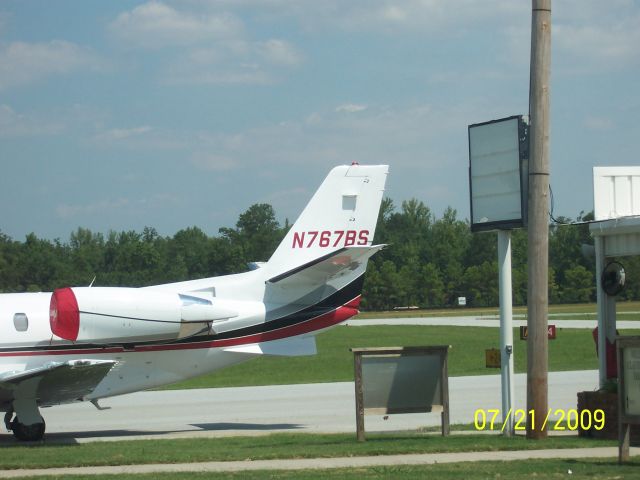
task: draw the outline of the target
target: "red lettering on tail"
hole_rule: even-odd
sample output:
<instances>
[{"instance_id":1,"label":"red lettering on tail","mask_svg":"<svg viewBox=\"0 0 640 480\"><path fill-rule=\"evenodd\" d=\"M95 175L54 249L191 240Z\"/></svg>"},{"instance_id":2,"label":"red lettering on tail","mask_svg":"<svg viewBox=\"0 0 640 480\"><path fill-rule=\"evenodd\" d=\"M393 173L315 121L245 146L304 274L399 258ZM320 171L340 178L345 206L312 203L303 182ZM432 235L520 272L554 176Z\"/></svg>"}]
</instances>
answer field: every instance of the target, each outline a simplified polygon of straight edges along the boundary
<instances>
[{"instance_id":1,"label":"red lettering on tail","mask_svg":"<svg viewBox=\"0 0 640 480\"><path fill-rule=\"evenodd\" d=\"M305 232L299 233L298 232L294 232L293 243L292 248L303 248L303 244L305 235Z\"/></svg>"},{"instance_id":2,"label":"red lettering on tail","mask_svg":"<svg viewBox=\"0 0 640 480\"><path fill-rule=\"evenodd\" d=\"M344 247L359 245L363 246L368 245L370 232L367 230L338 230L334 231L319 231L293 232L292 248L310 248L314 247L325 248L331 247L336 248L343 246Z\"/></svg>"}]
</instances>

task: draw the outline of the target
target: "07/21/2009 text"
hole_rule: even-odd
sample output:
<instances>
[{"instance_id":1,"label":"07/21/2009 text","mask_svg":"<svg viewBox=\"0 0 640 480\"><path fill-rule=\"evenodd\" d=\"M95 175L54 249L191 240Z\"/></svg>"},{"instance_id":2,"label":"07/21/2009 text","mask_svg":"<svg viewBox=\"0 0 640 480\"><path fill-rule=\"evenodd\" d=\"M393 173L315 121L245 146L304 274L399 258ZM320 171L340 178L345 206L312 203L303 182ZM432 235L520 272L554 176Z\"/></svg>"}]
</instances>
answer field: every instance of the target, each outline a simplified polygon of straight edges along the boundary
<instances>
[{"instance_id":1,"label":"07/21/2009 text","mask_svg":"<svg viewBox=\"0 0 640 480\"><path fill-rule=\"evenodd\" d=\"M574 431L579 429L586 430L593 428L597 430L602 430L605 425L605 412L601 409L597 409L593 411L584 409L580 411L573 409L566 410L562 409L553 409L549 408L542 422L541 430L544 430L547 426L554 431ZM477 409L474 414L474 423L475 429L480 431L487 430L504 430L506 423L497 422L501 409ZM506 418L513 417L515 423L514 430L519 431L525 431L528 420L532 430L536 429L538 419L535 414L534 410L517 409L507 412Z\"/></svg>"}]
</instances>

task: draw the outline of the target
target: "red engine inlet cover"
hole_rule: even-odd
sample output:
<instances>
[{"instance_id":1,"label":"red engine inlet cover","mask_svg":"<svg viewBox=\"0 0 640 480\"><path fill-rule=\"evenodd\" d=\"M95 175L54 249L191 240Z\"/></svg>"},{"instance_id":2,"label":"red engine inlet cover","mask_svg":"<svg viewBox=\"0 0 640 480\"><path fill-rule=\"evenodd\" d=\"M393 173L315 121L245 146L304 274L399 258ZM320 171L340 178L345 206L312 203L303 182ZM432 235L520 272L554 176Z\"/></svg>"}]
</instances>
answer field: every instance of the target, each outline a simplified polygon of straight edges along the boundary
<instances>
[{"instance_id":1,"label":"red engine inlet cover","mask_svg":"<svg viewBox=\"0 0 640 480\"><path fill-rule=\"evenodd\" d=\"M54 291L51 297L50 306L50 325L52 333L61 338L72 341L77 340L79 329L79 310L76 297L71 288L62 288Z\"/></svg>"}]
</instances>

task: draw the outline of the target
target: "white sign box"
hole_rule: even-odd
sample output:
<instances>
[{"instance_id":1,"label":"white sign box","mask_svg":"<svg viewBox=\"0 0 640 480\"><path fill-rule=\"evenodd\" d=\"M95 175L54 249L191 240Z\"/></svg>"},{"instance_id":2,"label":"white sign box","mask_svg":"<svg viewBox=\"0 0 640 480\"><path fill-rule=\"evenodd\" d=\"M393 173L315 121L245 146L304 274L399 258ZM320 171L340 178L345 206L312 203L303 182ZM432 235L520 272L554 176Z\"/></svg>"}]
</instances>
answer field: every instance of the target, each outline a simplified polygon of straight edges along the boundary
<instances>
[{"instance_id":1,"label":"white sign box","mask_svg":"<svg viewBox=\"0 0 640 480\"><path fill-rule=\"evenodd\" d=\"M526 188L528 168L528 126L521 115L469 126L469 141L471 216L471 230L478 231L516 228L524 226L526 222Z\"/></svg>"}]
</instances>

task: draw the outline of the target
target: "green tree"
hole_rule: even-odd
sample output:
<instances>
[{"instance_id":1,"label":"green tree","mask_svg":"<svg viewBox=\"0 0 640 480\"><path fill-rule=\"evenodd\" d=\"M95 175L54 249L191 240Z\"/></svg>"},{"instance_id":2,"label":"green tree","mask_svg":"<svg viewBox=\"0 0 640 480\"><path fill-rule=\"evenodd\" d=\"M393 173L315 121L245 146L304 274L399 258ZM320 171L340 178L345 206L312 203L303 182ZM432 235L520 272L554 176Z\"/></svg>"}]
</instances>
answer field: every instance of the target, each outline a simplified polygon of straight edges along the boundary
<instances>
[{"instance_id":1,"label":"green tree","mask_svg":"<svg viewBox=\"0 0 640 480\"><path fill-rule=\"evenodd\" d=\"M570 303L581 303L590 301L595 289L595 284L593 274L582 265L577 265L564 271L564 283L561 289L562 301Z\"/></svg>"},{"instance_id":2,"label":"green tree","mask_svg":"<svg viewBox=\"0 0 640 480\"><path fill-rule=\"evenodd\" d=\"M21 272L19 265L21 250L22 246L20 242L15 241L0 231L0 292L18 292L23 290Z\"/></svg>"},{"instance_id":3,"label":"green tree","mask_svg":"<svg viewBox=\"0 0 640 480\"><path fill-rule=\"evenodd\" d=\"M590 272L593 279L595 272L595 261L591 258L587 258L582 252L582 245L593 245L593 240L586 224L573 224L569 218L560 217L557 224L551 225L549 237L549 263L555 274L555 282L559 287L559 302L575 302L576 295L575 288L571 284L576 278L576 273L573 269L577 266L581 266ZM593 213L581 213L577 218L578 222L593 220ZM593 289L591 298L583 301L595 300ZM568 279L567 274L572 271L573 276Z\"/></svg>"},{"instance_id":4,"label":"green tree","mask_svg":"<svg viewBox=\"0 0 640 480\"><path fill-rule=\"evenodd\" d=\"M21 279L18 287L20 291L49 291L64 284L64 280L63 275L65 262L68 258L68 253L64 246L58 241L53 242L43 239L39 239L33 232L26 236L25 242L20 251L16 264Z\"/></svg>"},{"instance_id":5,"label":"green tree","mask_svg":"<svg viewBox=\"0 0 640 480\"><path fill-rule=\"evenodd\" d=\"M267 204L254 204L246 211L239 216L235 229L221 228L220 233L229 240L237 245L242 249L245 262L254 261L267 261L278 245L284 236L284 233L275 217L275 213L271 205Z\"/></svg>"},{"instance_id":6,"label":"green tree","mask_svg":"<svg viewBox=\"0 0 640 480\"><path fill-rule=\"evenodd\" d=\"M376 230L374 238L374 244L378 244L389 243L390 236L389 223L390 217L395 213L395 206L392 199L385 197L382 200L380 209L378 215Z\"/></svg>"},{"instance_id":7,"label":"green tree","mask_svg":"<svg viewBox=\"0 0 640 480\"><path fill-rule=\"evenodd\" d=\"M478 307L493 306L498 305L498 274L497 261L491 262L487 261L480 265L474 265L469 267L464 273L462 280L462 296L467 296L467 305Z\"/></svg>"},{"instance_id":8,"label":"green tree","mask_svg":"<svg viewBox=\"0 0 640 480\"><path fill-rule=\"evenodd\" d=\"M103 276L99 276L100 284L127 286L142 286L154 284L161 273L162 262L157 244L161 242L158 235L154 228L145 227L142 233L131 231L116 233L111 231L106 242L106 249L105 258L106 270L104 278L107 282L102 282Z\"/></svg>"},{"instance_id":9,"label":"green tree","mask_svg":"<svg viewBox=\"0 0 640 480\"><path fill-rule=\"evenodd\" d=\"M422 307L428 308L431 307L440 307L444 305L446 297L445 286L442 280L440 271L436 265L432 263L428 263L420 266L419 274L416 278L416 288L418 291L418 304Z\"/></svg>"},{"instance_id":10,"label":"green tree","mask_svg":"<svg viewBox=\"0 0 640 480\"><path fill-rule=\"evenodd\" d=\"M65 278L68 285L87 285L104 270L104 236L100 233L93 233L89 229L79 228L71 233L69 243L69 251L70 261L67 265Z\"/></svg>"},{"instance_id":11,"label":"green tree","mask_svg":"<svg viewBox=\"0 0 640 480\"><path fill-rule=\"evenodd\" d=\"M456 210L447 207L441 219L435 221L432 227L427 258L422 261L433 262L441 273L445 294L445 302L450 305L454 304L457 297L461 295L460 284L465 268L465 262L472 238L467 222L458 220Z\"/></svg>"},{"instance_id":12,"label":"green tree","mask_svg":"<svg viewBox=\"0 0 640 480\"><path fill-rule=\"evenodd\" d=\"M245 270L247 261L267 261L289 228L288 221L281 229L270 204L256 204L240 215L234 228L221 228L219 236L210 237L197 227L186 228L169 237L161 237L154 228L147 227L142 231L110 232L107 236L82 228L72 232L67 243L45 240L30 233L23 242L15 241L0 232L0 291L48 290L67 285L86 285L97 275L96 285L139 286L235 273ZM414 198L402 202L399 212L390 198L384 198L379 212L375 242L389 244L389 248L374 256L369 265L364 286L363 309L388 309L398 306L414 305L432 307L455 304L456 296L467 296L470 305L482 306L497 305L497 241L494 233L471 234L467 220L458 220L456 211L449 208L437 219L426 204ZM551 303L593 301L595 293L594 260L583 257L581 245L593 243L587 225L552 225L550 231L549 295ZM525 304L527 299L527 230L513 230L512 235L512 279L515 304ZM620 294L620 300L640 299L640 257L626 257L622 260L627 272L627 289ZM593 215L580 213L577 220L589 220Z\"/></svg>"},{"instance_id":13,"label":"green tree","mask_svg":"<svg viewBox=\"0 0 640 480\"><path fill-rule=\"evenodd\" d=\"M172 240L168 242L169 245L167 254L173 257L177 260L181 260L184 265L184 273L187 278L203 278L208 276L211 269L209 265L209 254L212 242L206 234L196 226L177 231Z\"/></svg>"},{"instance_id":14,"label":"green tree","mask_svg":"<svg viewBox=\"0 0 640 480\"><path fill-rule=\"evenodd\" d=\"M384 294L383 289L385 288L382 283L382 279L375 262L369 262L365 276L361 302L360 308L363 310L372 311L377 311L384 310L385 306L383 302Z\"/></svg>"},{"instance_id":15,"label":"green tree","mask_svg":"<svg viewBox=\"0 0 640 480\"><path fill-rule=\"evenodd\" d=\"M402 299L405 298L405 292L402 287L396 267L392 261L385 260L379 270L379 285L378 294L375 300L376 309L381 310L389 310L402 304Z\"/></svg>"},{"instance_id":16,"label":"green tree","mask_svg":"<svg viewBox=\"0 0 640 480\"><path fill-rule=\"evenodd\" d=\"M241 272L247 270L247 261L245 258L243 246L229 238L225 236L213 238L209 250L209 269L208 276L213 276L224 275Z\"/></svg>"}]
</instances>

